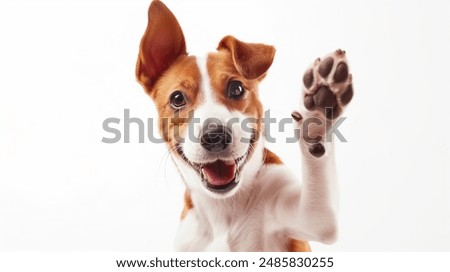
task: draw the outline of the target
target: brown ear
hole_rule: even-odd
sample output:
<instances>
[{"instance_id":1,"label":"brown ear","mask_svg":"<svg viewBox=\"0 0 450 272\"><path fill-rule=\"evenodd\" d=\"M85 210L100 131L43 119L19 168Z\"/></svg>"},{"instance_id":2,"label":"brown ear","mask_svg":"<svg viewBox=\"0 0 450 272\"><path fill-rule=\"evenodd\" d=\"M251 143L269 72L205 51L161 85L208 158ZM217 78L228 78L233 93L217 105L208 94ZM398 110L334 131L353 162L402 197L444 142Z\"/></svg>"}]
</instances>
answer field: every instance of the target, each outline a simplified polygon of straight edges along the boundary
<instances>
[{"instance_id":1,"label":"brown ear","mask_svg":"<svg viewBox=\"0 0 450 272\"><path fill-rule=\"evenodd\" d=\"M164 71L181 55L187 55L184 36L181 28L177 20L171 11L160 1L154 0L149 7L148 16L148 24L140 44L140 49L137 62L136 71L137 80L149 91L154 84Z\"/></svg>"},{"instance_id":2,"label":"brown ear","mask_svg":"<svg viewBox=\"0 0 450 272\"><path fill-rule=\"evenodd\" d=\"M275 53L275 48L272 46L261 44L249 43L245 43L237 39L232 36L225 36L220 42L218 46L217 50L225 49L229 51L232 55L234 64L239 73L243 75L246 79L255 79L259 78L265 74L271 65L273 61Z\"/></svg>"}]
</instances>

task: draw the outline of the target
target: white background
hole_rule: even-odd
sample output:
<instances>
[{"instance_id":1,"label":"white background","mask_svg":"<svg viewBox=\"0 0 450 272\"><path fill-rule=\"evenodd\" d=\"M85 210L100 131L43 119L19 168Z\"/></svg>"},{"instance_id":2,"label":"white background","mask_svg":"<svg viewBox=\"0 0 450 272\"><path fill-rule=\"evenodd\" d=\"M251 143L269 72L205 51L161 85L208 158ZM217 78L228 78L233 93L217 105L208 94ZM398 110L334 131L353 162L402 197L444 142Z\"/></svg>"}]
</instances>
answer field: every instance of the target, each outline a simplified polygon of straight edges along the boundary
<instances>
[{"instance_id":1,"label":"white background","mask_svg":"<svg viewBox=\"0 0 450 272\"><path fill-rule=\"evenodd\" d=\"M137 143L137 133L132 134L132 143L103 144L100 139L111 136L102 130L102 121L110 116L123 119L124 109L130 109L132 116L144 119L157 117L155 108L133 76L140 38L146 26L149 1L0 1L0 251L148 251L171 250L182 205L183 186L162 144ZM212 51L223 36L231 34L245 41L272 44L277 48L276 60L261 88L261 100L274 117L283 118L299 105L301 77L305 67L315 58L338 48L346 49L354 77L355 97L345 114L348 118L340 128L348 143L337 143L337 163L341 195L339 241L330 246L313 243L314 251L450 251L450 203L449 92L450 4L444 1L185 1L166 0L166 4L174 12L183 28L190 52ZM298 146L280 141L269 146L300 175ZM281 138L292 134L278 132L273 134Z\"/></svg>"}]
</instances>

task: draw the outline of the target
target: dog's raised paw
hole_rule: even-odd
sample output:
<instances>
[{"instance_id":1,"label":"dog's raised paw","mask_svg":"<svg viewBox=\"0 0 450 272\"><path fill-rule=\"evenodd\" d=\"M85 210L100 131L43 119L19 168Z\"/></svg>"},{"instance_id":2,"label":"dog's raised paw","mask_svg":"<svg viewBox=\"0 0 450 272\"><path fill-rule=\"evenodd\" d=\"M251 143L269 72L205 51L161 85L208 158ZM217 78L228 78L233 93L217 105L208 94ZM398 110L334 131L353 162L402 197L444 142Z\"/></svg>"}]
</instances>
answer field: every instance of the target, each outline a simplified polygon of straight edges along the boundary
<instances>
[{"instance_id":1,"label":"dog's raised paw","mask_svg":"<svg viewBox=\"0 0 450 272\"><path fill-rule=\"evenodd\" d=\"M353 94L352 76L349 72L349 67L346 58L346 52L339 49L334 52L325 56L324 58L318 58L306 71L303 76L304 92L304 98L303 102L306 109L310 111L318 111L324 114L326 118L331 120L339 117L346 105L351 101Z\"/></svg>"}]
</instances>

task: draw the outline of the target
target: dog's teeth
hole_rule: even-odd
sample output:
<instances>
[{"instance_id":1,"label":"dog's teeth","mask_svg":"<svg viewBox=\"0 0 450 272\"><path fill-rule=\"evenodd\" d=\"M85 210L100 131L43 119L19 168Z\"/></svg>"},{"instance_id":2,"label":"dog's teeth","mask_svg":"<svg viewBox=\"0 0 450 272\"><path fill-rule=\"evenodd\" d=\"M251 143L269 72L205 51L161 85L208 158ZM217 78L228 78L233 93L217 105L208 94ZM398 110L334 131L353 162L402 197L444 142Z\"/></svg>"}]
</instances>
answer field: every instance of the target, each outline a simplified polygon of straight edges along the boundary
<instances>
[{"instance_id":1,"label":"dog's teeth","mask_svg":"<svg viewBox=\"0 0 450 272\"><path fill-rule=\"evenodd\" d=\"M235 184L239 183L240 178L239 171L238 173L236 169L236 171L234 181Z\"/></svg>"}]
</instances>

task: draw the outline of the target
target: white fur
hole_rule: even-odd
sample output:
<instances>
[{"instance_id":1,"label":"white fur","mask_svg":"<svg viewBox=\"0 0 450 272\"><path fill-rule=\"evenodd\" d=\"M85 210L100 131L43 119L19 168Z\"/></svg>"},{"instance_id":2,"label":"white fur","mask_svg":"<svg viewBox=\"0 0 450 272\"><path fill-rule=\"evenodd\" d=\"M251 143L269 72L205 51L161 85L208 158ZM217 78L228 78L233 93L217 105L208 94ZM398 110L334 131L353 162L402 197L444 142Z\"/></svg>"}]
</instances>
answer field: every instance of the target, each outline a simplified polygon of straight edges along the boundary
<instances>
[{"instance_id":1,"label":"white fur","mask_svg":"<svg viewBox=\"0 0 450 272\"><path fill-rule=\"evenodd\" d=\"M194 140L189 137L185 137L185 142L182 146L185 155L190 162L200 163L213 162L219 158L223 160L233 160L246 154L249 146L248 143L242 142L241 139L250 139L252 133L243 130L240 124L247 116L237 111L229 111L225 106L220 104L214 94L211 88L209 78L206 69L206 58L197 58L197 62L202 76L201 92L203 99L201 103L195 110L193 118L200 122L188 124L193 128ZM202 127L206 120L211 118L220 121L223 125L234 123L230 128L232 132L233 141L229 147L231 151L228 157L225 157L207 152L201 145L199 139ZM184 178L188 188L196 190L198 189L208 194L213 197L220 197L216 194L212 193L201 185L200 177L196 171L192 171L192 167L188 165L184 162L178 159L177 165L181 169L182 175L188 174ZM240 184L229 193L222 195L225 197L233 194L235 190L239 190ZM238 120L231 123L230 120Z\"/></svg>"},{"instance_id":2,"label":"white fur","mask_svg":"<svg viewBox=\"0 0 450 272\"><path fill-rule=\"evenodd\" d=\"M176 249L180 251L281 251L286 249L288 239L294 239L332 243L336 237L336 185L334 167L333 143L329 144L326 154L320 158L315 158L309 153L307 144L301 141L299 143L303 160L303 184L300 183L285 165L263 165L264 142L261 138L257 143L251 159L244 166L240 183L235 189L224 196L220 197L204 188L197 171L176 156L174 158L191 196L194 208L190 210L180 224L176 240ZM244 118L242 113L229 111L215 99L211 89L206 71L206 59L199 59L198 63L202 76L202 91L205 99L195 112L194 117L204 120L211 117L219 118L225 122L233 117ZM188 140L183 146L186 157L195 162L211 160L204 152L199 144ZM234 143L232 147L236 154L244 154L249 144ZM233 129L233 137L248 137L243 130ZM199 133L201 127L197 126L195 132Z\"/></svg>"},{"instance_id":3,"label":"white fur","mask_svg":"<svg viewBox=\"0 0 450 272\"><path fill-rule=\"evenodd\" d=\"M235 195L226 199L218 199L212 198L200 192L191 192L194 208L189 211L185 219L181 221L176 240L176 249L180 251L280 251L286 250L287 240L291 238L295 239L331 243L336 239L336 230L335 209L328 200L337 192L331 192L329 184L335 180L326 179L334 176L329 172L319 176L304 179L303 187L300 189L300 181L296 179L285 165L270 165L261 167L257 175L252 179L246 179L243 185ZM331 161L329 155L324 158L316 159L311 156L310 160L303 165L312 169L328 165ZM262 165L262 155L258 156L254 157L249 163L253 166Z\"/></svg>"}]
</instances>

